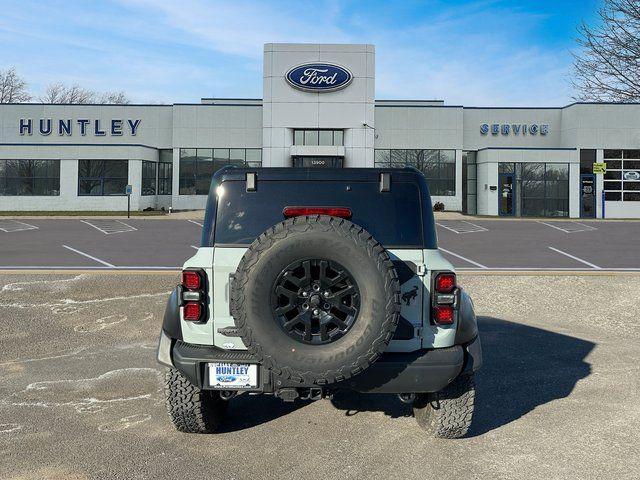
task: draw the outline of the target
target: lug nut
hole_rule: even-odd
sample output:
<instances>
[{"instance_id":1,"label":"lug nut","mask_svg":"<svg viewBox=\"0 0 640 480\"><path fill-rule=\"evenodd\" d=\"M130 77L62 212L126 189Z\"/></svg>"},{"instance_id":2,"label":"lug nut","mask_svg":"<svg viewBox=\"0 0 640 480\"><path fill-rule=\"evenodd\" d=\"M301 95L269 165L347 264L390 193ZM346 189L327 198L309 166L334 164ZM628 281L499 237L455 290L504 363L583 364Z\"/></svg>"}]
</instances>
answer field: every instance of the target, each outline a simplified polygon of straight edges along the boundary
<instances>
[{"instance_id":1,"label":"lug nut","mask_svg":"<svg viewBox=\"0 0 640 480\"><path fill-rule=\"evenodd\" d=\"M307 310L309 307L310 306L306 303L305 303L302 305L303 309Z\"/></svg>"},{"instance_id":2,"label":"lug nut","mask_svg":"<svg viewBox=\"0 0 640 480\"><path fill-rule=\"evenodd\" d=\"M318 309L314 309L313 314L315 315L319 315L320 311Z\"/></svg>"},{"instance_id":3,"label":"lug nut","mask_svg":"<svg viewBox=\"0 0 640 480\"><path fill-rule=\"evenodd\" d=\"M329 291L326 291L323 293L324 297L329 297L330 293Z\"/></svg>"},{"instance_id":4,"label":"lug nut","mask_svg":"<svg viewBox=\"0 0 640 480\"><path fill-rule=\"evenodd\" d=\"M331 307L329 303L325 303L323 306L325 310L331 309L329 308Z\"/></svg>"},{"instance_id":5,"label":"lug nut","mask_svg":"<svg viewBox=\"0 0 640 480\"><path fill-rule=\"evenodd\" d=\"M308 292L304 291L303 293L302 291L302 296L305 297L307 297L308 296Z\"/></svg>"}]
</instances>

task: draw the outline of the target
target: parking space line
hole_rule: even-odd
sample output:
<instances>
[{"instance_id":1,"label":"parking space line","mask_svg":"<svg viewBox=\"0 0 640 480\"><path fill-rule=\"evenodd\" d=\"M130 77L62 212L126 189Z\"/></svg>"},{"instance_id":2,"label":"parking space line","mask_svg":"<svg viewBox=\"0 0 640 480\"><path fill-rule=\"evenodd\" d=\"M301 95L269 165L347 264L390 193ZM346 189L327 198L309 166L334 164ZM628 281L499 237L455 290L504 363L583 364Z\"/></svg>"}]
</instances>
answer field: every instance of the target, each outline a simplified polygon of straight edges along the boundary
<instances>
[{"instance_id":1,"label":"parking space line","mask_svg":"<svg viewBox=\"0 0 640 480\"><path fill-rule=\"evenodd\" d=\"M98 258L76 249L66 245L61 245L65 248L78 254L93 260L106 266L111 268L115 268L115 265L109 263Z\"/></svg>"},{"instance_id":2,"label":"parking space line","mask_svg":"<svg viewBox=\"0 0 640 480\"><path fill-rule=\"evenodd\" d=\"M7 220L0 220L0 229L6 233L39 229L39 227L15 220L9 219Z\"/></svg>"},{"instance_id":3,"label":"parking space line","mask_svg":"<svg viewBox=\"0 0 640 480\"><path fill-rule=\"evenodd\" d=\"M94 228L107 235L111 234L128 232L133 231L137 231L136 228L126 223L119 220L94 220L93 221L81 220L80 221Z\"/></svg>"},{"instance_id":4,"label":"parking space line","mask_svg":"<svg viewBox=\"0 0 640 480\"><path fill-rule=\"evenodd\" d=\"M575 230L575 232L584 231L592 231L597 230L597 227L596 227L579 222L572 222L572 224L577 225L584 227L584 229L582 230Z\"/></svg>"},{"instance_id":5,"label":"parking space line","mask_svg":"<svg viewBox=\"0 0 640 480\"><path fill-rule=\"evenodd\" d=\"M602 270L601 269L603 268L580 258L563 251L553 247L549 246L548 247L548 248L556 252L566 256L579 262L589 266L594 269Z\"/></svg>"},{"instance_id":6,"label":"parking space line","mask_svg":"<svg viewBox=\"0 0 640 480\"><path fill-rule=\"evenodd\" d=\"M196 246L194 245L191 245L191 249L192 248L196 250L200 249Z\"/></svg>"},{"instance_id":7,"label":"parking space line","mask_svg":"<svg viewBox=\"0 0 640 480\"><path fill-rule=\"evenodd\" d=\"M460 224L464 224L468 225L472 227L472 229L467 229L463 228L459 229L454 226L450 226L452 222L449 222L449 225L441 222L436 222L436 225L458 234L470 233L483 232L488 231L488 229L479 225L472 223L468 221L460 220L456 225Z\"/></svg>"},{"instance_id":8,"label":"parking space line","mask_svg":"<svg viewBox=\"0 0 640 480\"><path fill-rule=\"evenodd\" d=\"M458 254L450 251L440 247L438 249L448 254L463 260L478 267L482 269L488 269L488 267Z\"/></svg>"},{"instance_id":9,"label":"parking space line","mask_svg":"<svg viewBox=\"0 0 640 480\"><path fill-rule=\"evenodd\" d=\"M576 229L568 230L557 225L553 225L553 223L548 223L543 221L537 220L536 222L544 225L561 231L568 234L581 232L588 231L593 231L598 229L595 227L578 222L571 222L570 225L578 225L585 228L580 229Z\"/></svg>"},{"instance_id":10,"label":"parking space line","mask_svg":"<svg viewBox=\"0 0 640 480\"><path fill-rule=\"evenodd\" d=\"M471 273L503 275L519 274L524 275L609 275L620 274L635 275L640 274L640 268L608 268L596 269L590 268L586 267L559 267L555 268L545 267L499 267L487 269L483 269L470 267L456 267L456 271L460 273Z\"/></svg>"},{"instance_id":11,"label":"parking space line","mask_svg":"<svg viewBox=\"0 0 640 480\"><path fill-rule=\"evenodd\" d=\"M13 265L9 266L5 265L0 265L0 272L13 272L17 270L42 270L51 271L62 270L83 271L87 270L110 271L130 271L139 270L144 271L148 270L153 271L178 271L182 270L182 267L158 267L142 265L126 265L118 267L95 267L79 266L57 265Z\"/></svg>"},{"instance_id":12,"label":"parking space line","mask_svg":"<svg viewBox=\"0 0 640 480\"><path fill-rule=\"evenodd\" d=\"M203 224L199 222L189 219L187 221L197 225L201 227L203 227Z\"/></svg>"}]
</instances>

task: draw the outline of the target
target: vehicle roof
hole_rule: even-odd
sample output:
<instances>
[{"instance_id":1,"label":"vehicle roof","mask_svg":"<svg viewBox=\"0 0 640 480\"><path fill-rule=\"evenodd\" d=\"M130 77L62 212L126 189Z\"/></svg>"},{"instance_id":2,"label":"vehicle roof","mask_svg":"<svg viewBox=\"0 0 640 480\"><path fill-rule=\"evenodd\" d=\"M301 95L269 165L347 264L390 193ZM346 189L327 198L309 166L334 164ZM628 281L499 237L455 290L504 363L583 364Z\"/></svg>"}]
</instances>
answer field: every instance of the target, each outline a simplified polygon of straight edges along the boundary
<instances>
[{"instance_id":1,"label":"vehicle roof","mask_svg":"<svg viewBox=\"0 0 640 480\"><path fill-rule=\"evenodd\" d=\"M218 183L226 181L245 180L247 173L251 172L256 173L258 180L300 181L307 180L330 181L379 181L381 172L391 173L394 181L418 182L424 181L424 177L420 171L412 167L398 168L310 168L276 167L244 168L234 167L225 167L217 171L214 177Z\"/></svg>"}]
</instances>

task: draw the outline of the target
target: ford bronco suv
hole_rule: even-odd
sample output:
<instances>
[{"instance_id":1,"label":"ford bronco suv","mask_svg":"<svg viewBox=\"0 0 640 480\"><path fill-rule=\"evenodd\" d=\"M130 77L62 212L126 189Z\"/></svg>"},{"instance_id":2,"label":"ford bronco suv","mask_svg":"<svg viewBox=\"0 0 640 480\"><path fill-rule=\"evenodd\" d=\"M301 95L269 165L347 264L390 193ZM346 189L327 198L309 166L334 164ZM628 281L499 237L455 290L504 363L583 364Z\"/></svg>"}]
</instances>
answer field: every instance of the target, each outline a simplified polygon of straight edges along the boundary
<instances>
[{"instance_id":1,"label":"ford bronco suv","mask_svg":"<svg viewBox=\"0 0 640 480\"><path fill-rule=\"evenodd\" d=\"M472 300L457 284L453 267L438 251L430 196L424 176L416 169L224 168L213 175L199 250L184 264L181 283L172 292L166 309L158 349L158 361L167 367L165 391L168 414L178 430L185 432L213 433L222 422L227 404L238 394L272 394L286 401L329 397L342 388L360 392L397 394L403 402L412 404L417 423L432 435L451 438L464 436L470 426L475 396L473 375L483 361Z\"/></svg>"}]
</instances>

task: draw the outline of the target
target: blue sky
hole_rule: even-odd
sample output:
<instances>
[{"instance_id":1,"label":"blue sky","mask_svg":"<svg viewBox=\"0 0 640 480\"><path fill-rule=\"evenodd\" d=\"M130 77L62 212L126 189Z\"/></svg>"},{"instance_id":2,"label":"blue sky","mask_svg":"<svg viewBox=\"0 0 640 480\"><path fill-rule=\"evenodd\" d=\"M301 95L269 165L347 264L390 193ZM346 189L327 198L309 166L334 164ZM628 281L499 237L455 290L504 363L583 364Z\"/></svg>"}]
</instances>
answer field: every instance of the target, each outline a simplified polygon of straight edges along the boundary
<instances>
[{"instance_id":1,"label":"blue sky","mask_svg":"<svg viewBox=\"0 0 640 480\"><path fill-rule=\"evenodd\" d=\"M371 43L376 45L376 99L418 98L444 99L446 103L473 106L498 105L562 105L572 101L569 80L576 27L582 18L592 22L600 0L549 1L545 0L494 1L490 0L401 2L395 1L230 1L188 0L16 1L0 0L0 70L14 65L37 97L50 82L76 83L95 90L124 90L136 102L198 102L201 97L262 97L262 47L266 42Z\"/></svg>"}]
</instances>

